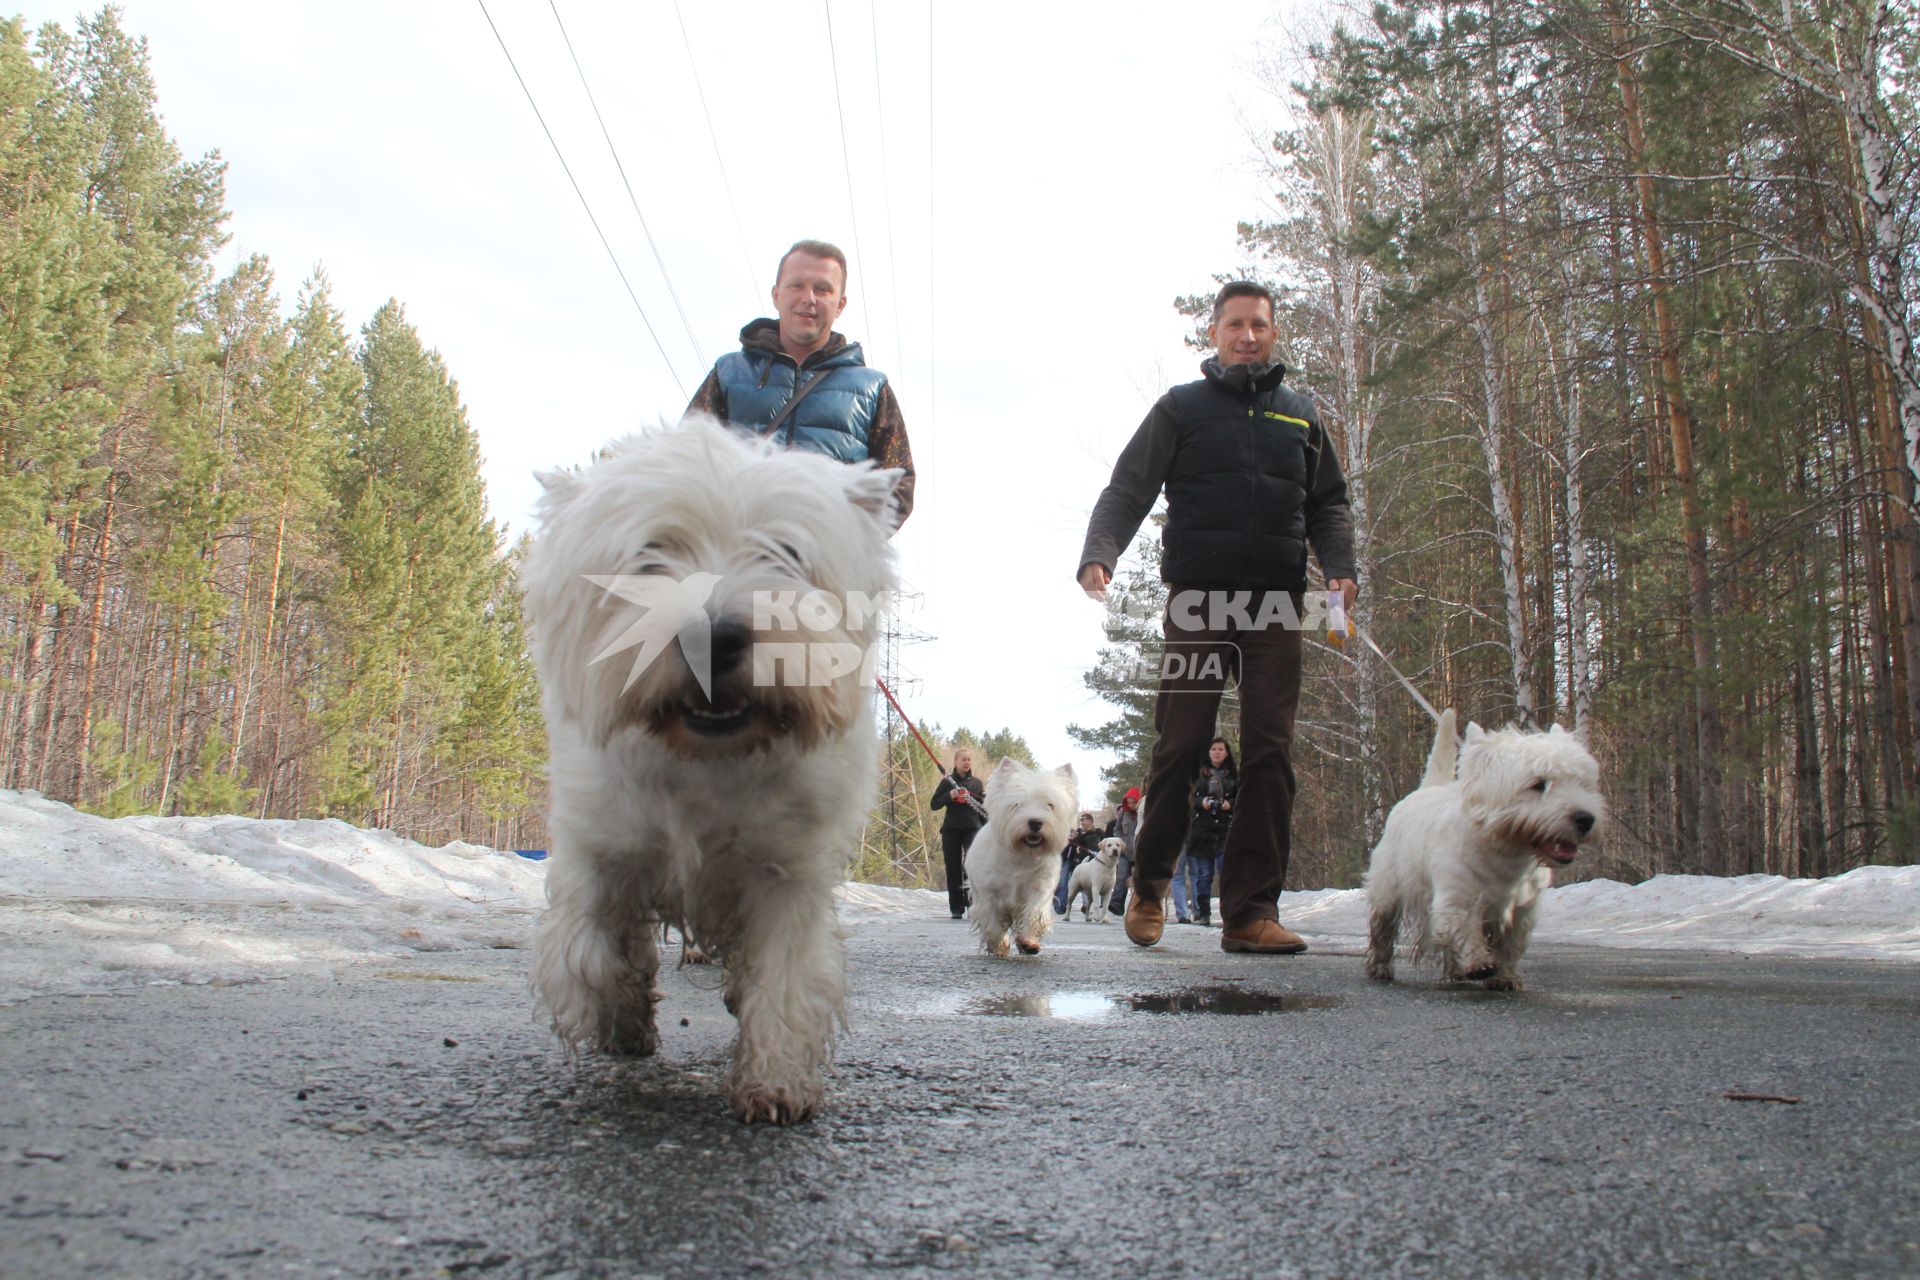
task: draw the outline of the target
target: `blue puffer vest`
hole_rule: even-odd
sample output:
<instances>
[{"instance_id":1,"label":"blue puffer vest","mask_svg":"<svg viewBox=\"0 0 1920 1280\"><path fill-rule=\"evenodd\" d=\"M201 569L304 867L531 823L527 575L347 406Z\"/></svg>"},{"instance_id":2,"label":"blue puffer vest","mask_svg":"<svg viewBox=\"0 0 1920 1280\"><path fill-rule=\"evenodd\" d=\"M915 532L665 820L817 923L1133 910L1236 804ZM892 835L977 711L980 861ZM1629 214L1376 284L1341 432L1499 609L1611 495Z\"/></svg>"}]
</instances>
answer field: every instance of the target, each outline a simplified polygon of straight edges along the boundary
<instances>
[{"instance_id":1,"label":"blue puffer vest","mask_svg":"<svg viewBox=\"0 0 1920 1280\"><path fill-rule=\"evenodd\" d=\"M773 321L755 321L742 332L743 350L723 356L714 368L723 390L727 420L742 427L763 429L781 412L798 388L815 379L825 379L809 393L778 428L778 443L825 454L848 463L869 458L868 437L886 381L885 373L865 367L860 344L850 342L812 355L802 370L784 352L752 339L760 327L774 328Z\"/></svg>"}]
</instances>

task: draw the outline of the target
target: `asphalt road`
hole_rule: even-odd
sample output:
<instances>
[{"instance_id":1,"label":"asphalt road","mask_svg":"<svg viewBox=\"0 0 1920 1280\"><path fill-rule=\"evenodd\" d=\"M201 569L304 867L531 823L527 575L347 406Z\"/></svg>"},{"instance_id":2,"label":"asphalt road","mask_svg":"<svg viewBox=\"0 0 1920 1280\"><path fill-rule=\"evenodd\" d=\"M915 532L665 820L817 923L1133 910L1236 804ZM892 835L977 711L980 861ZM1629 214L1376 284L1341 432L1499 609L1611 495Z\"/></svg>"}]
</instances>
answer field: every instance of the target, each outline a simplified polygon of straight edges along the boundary
<instances>
[{"instance_id":1,"label":"asphalt road","mask_svg":"<svg viewBox=\"0 0 1920 1280\"><path fill-rule=\"evenodd\" d=\"M1357 955L1323 949L1291 959L1222 955L1215 932L1176 925L1152 953L1125 945L1117 925L1063 925L1041 958L992 961L945 917L863 923L851 939L852 1011L825 1113L792 1130L737 1125L718 1090L732 1029L710 968L669 971L662 1054L648 1061L567 1060L530 1014L523 951L444 953L313 977L218 987L155 987L124 997L48 998L0 1009L0 1274L25 1278L345 1276L635 1277L922 1275L1156 1277L1884 1277L1920 1275L1920 971L1902 965L1535 947L1520 995L1365 980ZM1731 1100L1729 1090L1799 1101Z\"/></svg>"}]
</instances>

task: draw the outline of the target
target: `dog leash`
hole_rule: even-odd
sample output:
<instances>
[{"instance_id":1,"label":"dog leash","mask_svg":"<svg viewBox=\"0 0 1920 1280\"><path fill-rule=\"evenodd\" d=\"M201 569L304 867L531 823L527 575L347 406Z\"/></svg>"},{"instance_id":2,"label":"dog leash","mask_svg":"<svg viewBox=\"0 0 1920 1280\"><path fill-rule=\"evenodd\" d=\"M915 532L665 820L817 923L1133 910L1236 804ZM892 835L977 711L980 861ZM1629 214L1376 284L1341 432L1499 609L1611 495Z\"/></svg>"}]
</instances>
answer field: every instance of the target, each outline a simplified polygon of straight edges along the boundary
<instances>
[{"instance_id":1,"label":"dog leash","mask_svg":"<svg viewBox=\"0 0 1920 1280\"><path fill-rule=\"evenodd\" d=\"M970 788L962 787L950 772L945 771L939 759L892 692L877 675L874 682L899 715L917 741L954 790L958 790L966 796L968 805L984 819L987 815L983 804L975 797Z\"/></svg>"},{"instance_id":2,"label":"dog leash","mask_svg":"<svg viewBox=\"0 0 1920 1280\"><path fill-rule=\"evenodd\" d=\"M1437 723L1440 719L1440 714L1405 676L1397 668L1392 661L1368 633L1354 625L1350 625L1351 634L1355 635L1380 658L1392 675L1422 709ZM1353 661L1351 654L1343 654L1349 661Z\"/></svg>"}]
</instances>

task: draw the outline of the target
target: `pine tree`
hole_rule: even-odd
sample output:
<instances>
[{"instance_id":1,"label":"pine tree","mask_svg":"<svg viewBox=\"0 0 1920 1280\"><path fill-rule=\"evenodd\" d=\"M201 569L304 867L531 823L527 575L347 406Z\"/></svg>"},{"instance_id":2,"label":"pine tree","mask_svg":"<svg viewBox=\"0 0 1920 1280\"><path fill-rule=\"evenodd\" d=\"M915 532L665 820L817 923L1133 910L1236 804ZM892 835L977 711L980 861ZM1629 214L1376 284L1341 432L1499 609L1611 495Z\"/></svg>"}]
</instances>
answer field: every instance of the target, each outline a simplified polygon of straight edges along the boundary
<instances>
[{"instance_id":1,"label":"pine tree","mask_svg":"<svg viewBox=\"0 0 1920 1280\"><path fill-rule=\"evenodd\" d=\"M1167 603L1167 588L1159 579L1160 548L1157 537L1138 537L1130 555L1123 559L1108 592L1104 628L1108 641L1082 679L1095 696L1116 708L1119 714L1102 725L1067 725L1068 736L1079 746L1114 753L1119 759L1102 770L1101 789L1108 803L1117 802L1128 788L1144 784L1155 736L1154 709L1164 644L1160 622Z\"/></svg>"},{"instance_id":2,"label":"pine tree","mask_svg":"<svg viewBox=\"0 0 1920 1280\"><path fill-rule=\"evenodd\" d=\"M327 713L332 747L333 802L380 825L413 820L451 831L457 806L412 784L428 772L429 758L414 751L454 721L472 689L466 647L484 622L489 597L497 588L498 533L486 515L477 443L440 356L424 347L396 301L379 309L364 331L359 361L365 380L364 413L352 436L336 489L342 517L335 533L342 574L331 604L342 655Z\"/></svg>"}]
</instances>

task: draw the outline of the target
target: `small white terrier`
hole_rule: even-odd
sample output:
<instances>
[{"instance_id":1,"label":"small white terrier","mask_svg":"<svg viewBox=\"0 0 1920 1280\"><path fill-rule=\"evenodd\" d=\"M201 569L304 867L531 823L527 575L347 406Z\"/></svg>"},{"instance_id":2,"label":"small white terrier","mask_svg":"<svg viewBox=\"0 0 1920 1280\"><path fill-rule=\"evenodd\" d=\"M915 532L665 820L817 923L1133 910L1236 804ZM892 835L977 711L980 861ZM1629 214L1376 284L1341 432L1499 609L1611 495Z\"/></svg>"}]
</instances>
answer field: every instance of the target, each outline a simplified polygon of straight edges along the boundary
<instances>
[{"instance_id":1,"label":"small white terrier","mask_svg":"<svg viewBox=\"0 0 1920 1280\"><path fill-rule=\"evenodd\" d=\"M987 953L999 958L1009 955L1009 939L1025 955L1037 954L1053 923L1052 902L1070 822L1077 816L1077 786L1071 764L1049 771L1027 769L1005 756L987 780L987 822L966 853L965 865L972 892L970 919Z\"/></svg>"},{"instance_id":2,"label":"small white terrier","mask_svg":"<svg viewBox=\"0 0 1920 1280\"><path fill-rule=\"evenodd\" d=\"M1443 712L1420 789L1401 800L1390 813L1366 876L1370 933L1365 965L1370 978L1392 980L1395 944L1403 925L1415 940L1415 958L1437 956L1448 980L1483 980L1487 990L1520 990L1517 966L1533 930L1540 895L1552 883L1551 866L1571 864L1580 844L1598 835L1607 819L1595 762L1579 738L1556 725L1546 733L1506 730L1488 732L1469 722L1463 747L1456 743L1454 710Z\"/></svg>"},{"instance_id":3,"label":"small white terrier","mask_svg":"<svg viewBox=\"0 0 1920 1280\"><path fill-rule=\"evenodd\" d=\"M1075 867L1070 877L1066 916L1070 919L1076 899L1082 901L1084 919L1104 924L1108 919L1108 901L1114 886L1117 859L1127 849L1124 840L1108 836L1099 842L1098 850Z\"/></svg>"},{"instance_id":4,"label":"small white terrier","mask_svg":"<svg viewBox=\"0 0 1920 1280\"><path fill-rule=\"evenodd\" d=\"M744 1121L797 1122L816 1111L836 1024L844 1019L844 945L832 894L859 839L878 774L869 655L878 605L894 587L892 491L899 474L753 443L705 418L620 440L585 470L545 474L539 528L525 565L526 600L550 741L551 841L546 910L537 932L532 985L554 1029L569 1047L643 1056L655 1052L659 927L668 923L725 966L724 996L740 1027L726 1088L733 1113Z\"/></svg>"}]
</instances>

